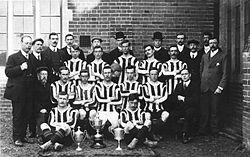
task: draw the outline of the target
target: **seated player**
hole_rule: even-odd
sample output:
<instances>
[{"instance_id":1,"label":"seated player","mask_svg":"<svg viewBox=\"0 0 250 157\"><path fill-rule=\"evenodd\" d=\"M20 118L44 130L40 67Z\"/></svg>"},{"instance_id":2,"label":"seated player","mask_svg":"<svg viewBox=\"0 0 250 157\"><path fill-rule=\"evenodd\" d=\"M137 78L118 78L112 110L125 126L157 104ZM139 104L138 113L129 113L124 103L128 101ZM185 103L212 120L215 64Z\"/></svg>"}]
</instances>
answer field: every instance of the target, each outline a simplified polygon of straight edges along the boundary
<instances>
[{"instance_id":1,"label":"seated player","mask_svg":"<svg viewBox=\"0 0 250 157\"><path fill-rule=\"evenodd\" d=\"M158 81L158 69L156 68L151 68L149 71L149 76L150 80L145 84L144 85L143 92L144 90L144 98L146 106L145 105L144 111L151 113L152 127L153 138L158 141L162 139L162 137L160 134L164 125L166 122L169 115L169 113L163 109L166 101L168 97L167 87L163 83Z\"/></svg>"},{"instance_id":2,"label":"seated player","mask_svg":"<svg viewBox=\"0 0 250 157\"><path fill-rule=\"evenodd\" d=\"M87 119L89 118L93 119L93 114L95 117L96 111L96 106L94 86L93 84L88 83L88 80L90 76L89 71L85 69L84 69L80 71L80 79L81 81L77 87L76 85L76 98L74 102L73 103L72 107L78 109L79 113L79 117L77 125L80 125L82 129L83 128L87 129L88 133L89 133L93 131L89 125L89 121ZM85 117L87 118L84 122Z\"/></svg>"},{"instance_id":3,"label":"seated player","mask_svg":"<svg viewBox=\"0 0 250 157\"><path fill-rule=\"evenodd\" d=\"M184 118L183 125L180 131L182 137L182 141L184 144L189 142L191 139L190 137L191 133L191 129L193 125L194 118L196 117L195 112L196 114L195 110L198 106L199 100L199 86L197 82L191 81L191 76L190 72L186 69L181 70L182 83L177 84L173 95L174 95L175 104L174 109L170 114L170 120L172 120L176 133L177 131L178 125L177 121L181 118Z\"/></svg>"},{"instance_id":4,"label":"seated player","mask_svg":"<svg viewBox=\"0 0 250 157\"><path fill-rule=\"evenodd\" d=\"M98 105L97 109L99 117L99 118L103 120L103 124L107 123L106 124L106 129L105 127L104 132L108 130L110 132L115 128L118 126L118 118L119 114L116 110L116 108L117 106L122 104L121 96L119 88L119 86L111 81L111 67L109 66L105 66L103 70L103 75L104 79L103 81L96 84L95 87L96 98ZM110 125L112 126L108 126L108 124Z\"/></svg>"},{"instance_id":5,"label":"seated player","mask_svg":"<svg viewBox=\"0 0 250 157\"><path fill-rule=\"evenodd\" d=\"M49 119L48 123L42 123L40 127L41 127L45 141L44 145L40 145L40 148L44 151L48 150L49 149L53 146L54 150L61 150L65 144L66 147L67 146L71 145L73 142L71 135L73 129L74 129L76 122L78 114L78 112L71 107L68 103L69 99L68 98L68 94L65 92L60 92L58 96L58 105L50 111Z\"/></svg>"},{"instance_id":6,"label":"seated player","mask_svg":"<svg viewBox=\"0 0 250 157\"><path fill-rule=\"evenodd\" d=\"M103 79L102 73L102 69L105 68L103 67L108 65L108 64L102 60L102 58L104 51L103 53L103 48L100 46L95 46L93 49L94 60L89 64L90 66L89 65L90 71L89 69L90 75L90 79L88 80L94 82L98 81L102 81Z\"/></svg>"},{"instance_id":7,"label":"seated player","mask_svg":"<svg viewBox=\"0 0 250 157\"><path fill-rule=\"evenodd\" d=\"M64 66L63 66L59 68L59 74L60 80L56 81L55 82L51 84L51 93L50 91L51 96L51 100L53 104L57 104L58 100L58 96L59 92L63 92L62 91L66 92L69 96L69 103L72 104L74 100L75 96L75 86L73 82L71 81L69 81L69 75L70 73L68 68Z\"/></svg>"},{"instance_id":8,"label":"seated player","mask_svg":"<svg viewBox=\"0 0 250 157\"><path fill-rule=\"evenodd\" d=\"M146 45L142 48L144 48L145 54L147 59L143 60L139 62L138 72L139 76L139 83L140 81L143 85L144 84L149 81L149 69L153 67L156 67L158 69L159 73L159 78L161 75L162 63L161 63L157 60L155 59L154 54L155 51L153 46L149 44L150 45Z\"/></svg>"},{"instance_id":9,"label":"seated player","mask_svg":"<svg viewBox=\"0 0 250 157\"><path fill-rule=\"evenodd\" d=\"M79 74L82 69L86 69L87 67L87 62L80 59L79 57L81 50L79 47L79 45L75 44L72 46L73 50L72 52L71 50L71 54L72 58L71 59L64 62L64 64L70 71L69 80L74 80L72 81L76 84L79 82L77 81L79 78Z\"/></svg>"},{"instance_id":10,"label":"seated player","mask_svg":"<svg viewBox=\"0 0 250 157\"><path fill-rule=\"evenodd\" d=\"M126 109L127 105L128 97L130 93L138 93L139 95L140 102L143 98L142 93L142 87L140 83L135 80L136 75L136 71L134 66L128 66L127 68L126 66L126 71L127 79L124 83L120 84L120 90L122 98L122 108L120 109Z\"/></svg>"},{"instance_id":11,"label":"seated player","mask_svg":"<svg viewBox=\"0 0 250 157\"><path fill-rule=\"evenodd\" d=\"M149 133L151 126L150 113L145 112L138 107L139 99L139 97L137 93L133 93L128 96L128 107L121 112L120 114L122 127L124 128L125 134L124 141L125 139L126 144L128 144L128 149L134 149L138 143L143 143L148 146L150 147L154 147L157 145L157 141L152 141L148 140Z\"/></svg>"}]
</instances>

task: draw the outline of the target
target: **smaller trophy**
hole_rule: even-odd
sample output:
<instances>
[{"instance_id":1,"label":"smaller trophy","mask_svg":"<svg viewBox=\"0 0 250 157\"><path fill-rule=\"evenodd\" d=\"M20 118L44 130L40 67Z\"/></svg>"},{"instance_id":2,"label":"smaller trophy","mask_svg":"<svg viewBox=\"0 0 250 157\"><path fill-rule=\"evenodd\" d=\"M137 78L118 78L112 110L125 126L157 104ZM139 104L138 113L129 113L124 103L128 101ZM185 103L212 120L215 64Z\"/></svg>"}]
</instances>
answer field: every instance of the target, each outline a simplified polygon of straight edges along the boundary
<instances>
[{"instance_id":1,"label":"smaller trophy","mask_svg":"<svg viewBox=\"0 0 250 157\"><path fill-rule=\"evenodd\" d=\"M87 132L86 131L85 129L83 133L80 129L80 126L78 126L78 129L75 133L74 129L72 133L72 138L73 140L77 145L76 151L82 151L82 147L81 149L80 146L81 142L85 140Z\"/></svg>"},{"instance_id":2,"label":"smaller trophy","mask_svg":"<svg viewBox=\"0 0 250 157\"><path fill-rule=\"evenodd\" d=\"M92 119L90 122L91 127L96 130L96 134L94 136L94 143L89 147L98 149L105 148L106 146L103 142L103 135L100 134L100 130L105 126L103 124L102 126L102 121L103 120L99 119L98 113L93 121Z\"/></svg>"},{"instance_id":3,"label":"smaller trophy","mask_svg":"<svg viewBox=\"0 0 250 157\"><path fill-rule=\"evenodd\" d=\"M124 140L124 134L125 132L123 131L125 130L119 127L115 129L114 129L112 133L113 133L114 137L114 139L118 141L118 148L117 146L116 150L122 150L122 148L120 146L120 142L123 138Z\"/></svg>"}]
</instances>

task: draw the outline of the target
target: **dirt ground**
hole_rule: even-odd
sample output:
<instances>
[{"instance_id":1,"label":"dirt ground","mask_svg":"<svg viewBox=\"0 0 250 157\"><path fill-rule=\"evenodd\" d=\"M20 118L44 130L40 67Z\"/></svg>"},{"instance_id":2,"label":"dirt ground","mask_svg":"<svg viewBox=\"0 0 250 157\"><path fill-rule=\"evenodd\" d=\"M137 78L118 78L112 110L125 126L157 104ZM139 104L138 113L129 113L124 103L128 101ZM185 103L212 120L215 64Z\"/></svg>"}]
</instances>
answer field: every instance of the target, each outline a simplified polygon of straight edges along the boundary
<instances>
[{"instance_id":1,"label":"dirt ground","mask_svg":"<svg viewBox=\"0 0 250 157\"><path fill-rule=\"evenodd\" d=\"M237 150L234 149L241 144L228 138L222 136L217 139L209 136L206 137L194 137L190 144L183 144L179 141L172 137L168 137L163 140L155 149L151 150L145 149L147 148L138 149L132 152L126 154L127 149L123 149L125 153L119 155L125 156L130 156L132 153L136 156L152 156L173 157L210 157L214 156L221 157L250 157L250 152ZM39 146L37 143L33 144L27 144L23 147L14 147L12 139L12 123L10 115L2 115L0 118L0 149L1 147L0 157L17 157L21 156L25 157L36 156L49 156L45 154L40 152ZM50 156L63 156L63 153L68 152L68 154L74 152L75 146L74 144L72 147L68 148L62 152L56 153ZM110 153L110 148L116 148L116 142L112 141L106 141L108 147L100 151L105 151ZM92 156L93 149L87 148L83 156ZM89 147L88 140L84 145L84 147ZM99 154L94 156L104 156ZM124 148L125 146L123 143L122 147Z\"/></svg>"}]
</instances>

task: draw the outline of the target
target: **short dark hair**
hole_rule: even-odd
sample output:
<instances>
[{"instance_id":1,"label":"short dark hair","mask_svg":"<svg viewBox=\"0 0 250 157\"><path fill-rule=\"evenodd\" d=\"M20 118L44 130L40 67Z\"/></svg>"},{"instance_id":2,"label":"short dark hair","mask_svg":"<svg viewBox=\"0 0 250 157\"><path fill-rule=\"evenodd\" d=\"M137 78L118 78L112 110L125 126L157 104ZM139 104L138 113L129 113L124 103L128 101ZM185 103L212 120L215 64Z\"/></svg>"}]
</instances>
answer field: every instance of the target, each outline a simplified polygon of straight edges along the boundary
<instances>
[{"instance_id":1,"label":"short dark hair","mask_svg":"<svg viewBox=\"0 0 250 157\"><path fill-rule=\"evenodd\" d=\"M64 91L61 91L61 93L60 91L58 95L67 95L68 97L68 93Z\"/></svg>"},{"instance_id":2,"label":"short dark hair","mask_svg":"<svg viewBox=\"0 0 250 157\"><path fill-rule=\"evenodd\" d=\"M111 69L112 72L112 70L111 66L107 66L109 65L105 66L104 65L103 72L105 68L106 69Z\"/></svg>"},{"instance_id":3,"label":"short dark hair","mask_svg":"<svg viewBox=\"0 0 250 157\"><path fill-rule=\"evenodd\" d=\"M93 48L93 53L95 50L96 49L101 48L102 53L103 52L103 48L100 46L98 45Z\"/></svg>"},{"instance_id":4,"label":"short dark hair","mask_svg":"<svg viewBox=\"0 0 250 157\"><path fill-rule=\"evenodd\" d=\"M74 43L72 46L73 49L76 50L80 51L81 50L78 44Z\"/></svg>"},{"instance_id":5,"label":"short dark hair","mask_svg":"<svg viewBox=\"0 0 250 157\"><path fill-rule=\"evenodd\" d=\"M148 47L151 47L153 50L154 48L151 44L147 44L143 46L143 50L144 49Z\"/></svg>"},{"instance_id":6,"label":"short dark hair","mask_svg":"<svg viewBox=\"0 0 250 157\"><path fill-rule=\"evenodd\" d=\"M89 70L87 69L82 69L79 74L80 75L83 73L88 73L88 77L90 75L89 72Z\"/></svg>"},{"instance_id":7,"label":"short dark hair","mask_svg":"<svg viewBox=\"0 0 250 157\"><path fill-rule=\"evenodd\" d=\"M180 70L180 73L185 70L189 71L187 72L190 73L190 69L188 68L184 68Z\"/></svg>"},{"instance_id":8,"label":"short dark hair","mask_svg":"<svg viewBox=\"0 0 250 157\"><path fill-rule=\"evenodd\" d=\"M120 44L120 46L125 43L129 43L129 47L130 45L130 41L128 40L123 40Z\"/></svg>"},{"instance_id":9,"label":"short dark hair","mask_svg":"<svg viewBox=\"0 0 250 157\"><path fill-rule=\"evenodd\" d=\"M70 73L70 71L66 66L62 66L59 68L59 72L61 75L61 71L64 70L68 70Z\"/></svg>"},{"instance_id":10,"label":"short dark hair","mask_svg":"<svg viewBox=\"0 0 250 157\"><path fill-rule=\"evenodd\" d=\"M137 100L139 101L139 97L138 93L131 93L130 95L129 93L128 100L128 101L132 101Z\"/></svg>"},{"instance_id":11,"label":"short dark hair","mask_svg":"<svg viewBox=\"0 0 250 157\"><path fill-rule=\"evenodd\" d=\"M177 49L177 45L172 44L172 45L169 46L169 51L171 47L176 47Z\"/></svg>"},{"instance_id":12,"label":"short dark hair","mask_svg":"<svg viewBox=\"0 0 250 157\"><path fill-rule=\"evenodd\" d=\"M71 34L67 34L65 37L65 39L70 36L72 36L74 40L74 36Z\"/></svg>"},{"instance_id":13,"label":"short dark hair","mask_svg":"<svg viewBox=\"0 0 250 157\"><path fill-rule=\"evenodd\" d=\"M51 39L51 36L54 35L58 36L58 34L54 32L53 32L49 34L49 39Z\"/></svg>"},{"instance_id":14,"label":"short dark hair","mask_svg":"<svg viewBox=\"0 0 250 157\"><path fill-rule=\"evenodd\" d=\"M186 35L182 32L180 32L176 34L176 38L178 35L184 35L184 39L186 39Z\"/></svg>"},{"instance_id":15,"label":"short dark hair","mask_svg":"<svg viewBox=\"0 0 250 157\"><path fill-rule=\"evenodd\" d=\"M205 31L204 33L203 31L203 36L206 35L208 35L210 39L212 37L212 33L207 31Z\"/></svg>"},{"instance_id":16,"label":"short dark hair","mask_svg":"<svg viewBox=\"0 0 250 157\"><path fill-rule=\"evenodd\" d=\"M152 67L149 69L149 74L152 70L156 70L159 74L159 71L156 67Z\"/></svg>"},{"instance_id":17,"label":"short dark hair","mask_svg":"<svg viewBox=\"0 0 250 157\"><path fill-rule=\"evenodd\" d=\"M135 66L131 65L130 65L126 67L126 71L128 69L133 69L135 72Z\"/></svg>"}]
</instances>

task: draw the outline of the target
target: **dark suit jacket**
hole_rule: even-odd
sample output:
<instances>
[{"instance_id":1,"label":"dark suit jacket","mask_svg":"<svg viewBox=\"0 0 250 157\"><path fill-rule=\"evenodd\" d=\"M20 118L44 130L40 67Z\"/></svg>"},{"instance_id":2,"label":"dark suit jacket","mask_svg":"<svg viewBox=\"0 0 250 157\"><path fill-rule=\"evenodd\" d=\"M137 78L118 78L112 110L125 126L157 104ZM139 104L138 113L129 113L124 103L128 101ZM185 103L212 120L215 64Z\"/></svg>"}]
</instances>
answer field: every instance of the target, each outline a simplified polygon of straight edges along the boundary
<instances>
[{"instance_id":1,"label":"dark suit jacket","mask_svg":"<svg viewBox=\"0 0 250 157\"><path fill-rule=\"evenodd\" d=\"M110 50L109 56L109 60L108 58L107 63L111 65L114 61L115 60L123 54L118 48L119 47L116 48L111 51ZM134 54L132 50L130 50L129 52L133 57L134 55Z\"/></svg>"},{"instance_id":2,"label":"dark suit jacket","mask_svg":"<svg viewBox=\"0 0 250 157\"><path fill-rule=\"evenodd\" d=\"M62 62L64 62L71 59L72 57L72 56L68 54L67 47L66 45L65 47L64 47L61 49L60 50ZM84 62L85 60L84 52L81 50L80 51L79 58L83 60Z\"/></svg>"},{"instance_id":3,"label":"dark suit jacket","mask_svg":"<svg viewBox=\"0 0 250 157\"><path fill-rule=\"evenodd\" d=\"M183 50L180 52L178 49L179 53L177 57L178 59L186 63L188 59L187 60L188 53L189 55L190 49L188 47L184 46Z\"/></svg>"},{"instance_id":4,"label":"dark suit jacket","mask_svg":"<svg viewBox=\"0 0 250 157\"><path fill-rule=\"evenodd\" d=\"M200 67L201 83L201 92L205 92L209 90L213 91L214 92L217 88L219 86L223 88L224 89L225 88L228 75L227 66L227 54L223 52L219 49L218 53L216 54L211 58L210 56L210 52L207 52L209 53L203 55L202 58Z\"/></svg>"},{"instance_id":5,"label":"dark suit jacket","mask_svg":"<svg viewBox=\"0 0 250 157\"><path fill-rule=\"evenodd\" d=\"M198 51L197 53L198 53L196 57L193 60L190 56L190 51L185 58L187 59L186 63L187 63L188 68L192 76L191 77L192 80L198 82L196 81L200 82L200 66L201 60L203 53L202 53Z\"/></svg>"},{"instance_id":6,"label":"dark suit jacket","mask_svg":"<svg viewBox=\"0 0 250 157\"><path fill-rule=\"evenodd\" d=\"M11 55L9 57L6 64L5 73L8 78L4 95L4 98L6 98L13 101L22 102L26 100L28 97L28 99L32 99L32 86L29 86L33 84L33 80L29 61L22 55L21 51L18 51L18 52ZM25 62L29 63L28 64L28 69L22 71L20 65Z\"/></svg>"},{"instance_id":7,"label":"dark suit jacket","mask_svg":"<svg viewBox=\"0 0 250 157\"><path fill-rule=\"evenodd\" d=\"M173 94L175 105L176 103L175 109L186 109L191 107L196 108L199 104L199 95L200 91L199 86L196 82L192 81L191 81L189 85L184 90L183 85L183 83L182 82L177 84L175 90ZM180 95L185 97L185 102L179 101L178 102L177 96Z\"/></svg>"}]
</instances>

